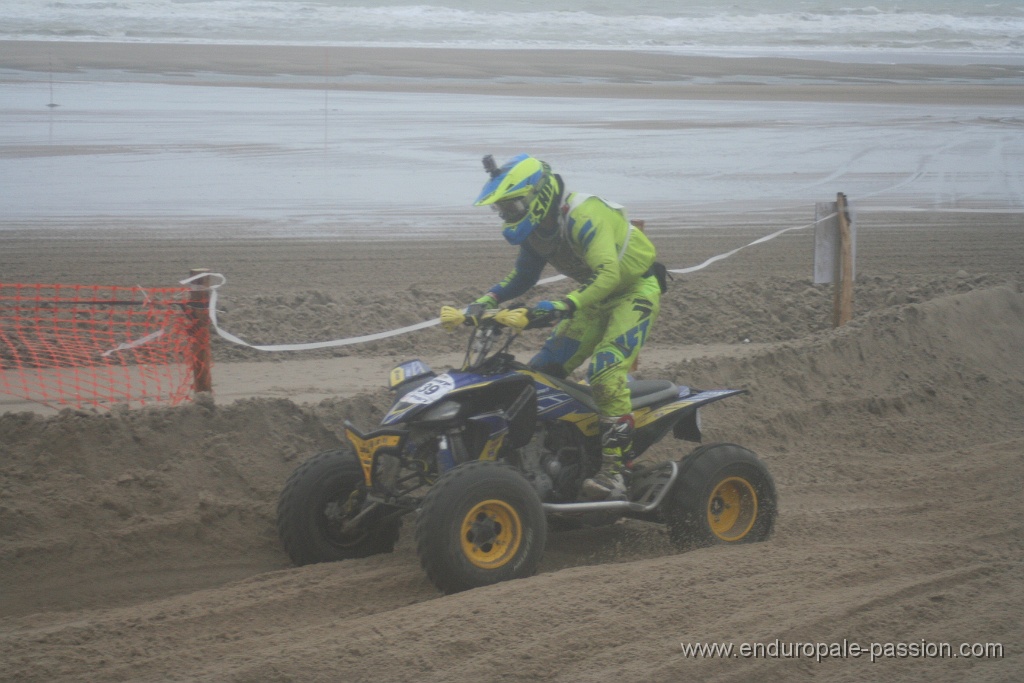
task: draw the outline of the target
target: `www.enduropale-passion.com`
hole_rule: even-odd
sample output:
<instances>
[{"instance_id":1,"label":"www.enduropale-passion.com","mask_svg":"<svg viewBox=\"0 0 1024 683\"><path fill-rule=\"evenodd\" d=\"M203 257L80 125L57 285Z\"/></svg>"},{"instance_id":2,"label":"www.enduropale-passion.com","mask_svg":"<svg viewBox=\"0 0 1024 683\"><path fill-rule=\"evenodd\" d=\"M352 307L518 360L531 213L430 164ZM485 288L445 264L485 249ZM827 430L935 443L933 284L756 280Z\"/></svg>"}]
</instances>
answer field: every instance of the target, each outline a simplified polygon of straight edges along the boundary
<instances>
[{"instance_id":1,"label":"www.enduropale-passion.com","mask_svg":"<svg viewBox=\"0 0 1024 683\"><path fill-rule=\"evenodd\" d=\"M1005 655L1002 643L955 643L926 641L873 643L863 644L846 640L831 643L817 642L784 642L777 639L766 643L681 643L682 653L689 658L802 659L813 659L818 662L828 659L866 658L873 663L883 659L1000 659Z\"/></svg>"}]
</instances>

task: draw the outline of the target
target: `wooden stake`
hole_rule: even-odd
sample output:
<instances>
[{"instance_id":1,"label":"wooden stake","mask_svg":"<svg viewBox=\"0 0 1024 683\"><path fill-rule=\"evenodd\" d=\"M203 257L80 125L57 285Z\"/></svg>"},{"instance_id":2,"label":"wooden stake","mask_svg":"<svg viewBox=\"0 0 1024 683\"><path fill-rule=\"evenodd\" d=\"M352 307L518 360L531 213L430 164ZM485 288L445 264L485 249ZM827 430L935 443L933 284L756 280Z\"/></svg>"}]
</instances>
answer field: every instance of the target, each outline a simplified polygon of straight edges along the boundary
<instances>
[{"instance_id":1,"label":"wooden stake","mask_svg":"<svg viewBox=\"0 0 1024 683\"><path fill-rule=\"evenodd\" d=\"M192 318L191 339L193 350L193 389L195 393L206 392L212 392L212 355L210 345L209 291L210 279L208 275L192 282L193 289L190 296L190 314ZM209 269L199 268L190 270L190 277L210 273Z\"/></svg>"},{"instance_id":2,"label":"wooden stake","mask_svg":"<svg viewBox=\"0 0 1024 683\"><path fill-rule=\"evenodd\" d=\"M838 327L844 325L852 319L853 311L853 248L847 201L844 193L838 193L836 205L839 222L839 238L837 246L838 254L836 272L834 308L834 326Z\"/></svg>"}]
</instances>

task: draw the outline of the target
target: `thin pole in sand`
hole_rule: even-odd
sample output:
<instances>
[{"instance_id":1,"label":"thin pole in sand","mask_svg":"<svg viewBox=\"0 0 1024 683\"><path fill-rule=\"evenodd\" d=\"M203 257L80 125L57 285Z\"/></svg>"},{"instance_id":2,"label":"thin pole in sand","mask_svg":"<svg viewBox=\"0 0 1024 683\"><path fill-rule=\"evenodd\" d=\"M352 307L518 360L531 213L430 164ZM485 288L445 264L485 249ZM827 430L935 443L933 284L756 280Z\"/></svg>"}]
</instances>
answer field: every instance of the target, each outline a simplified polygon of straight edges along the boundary
<instances>
[{"instance_id":1,"label":"thin pole in sand","mask_svg":"<svg viewBox=\"0 0 1024 683\"><path fill-rule=\"evenodd\" d=\"M328 148L328 95L329 73L329 48L325 46L324 49L324 151L326 155Z\"/></svg>"},{"instance_id":2,"label":"thin pole in sand","mask_svg":"<svg viewBox=\"0 0 1024 683\"><path fill-rule=\"evenodd\" d=\"M61 106L54 102L54 82L53 77L52 54L51 52L48 59L49 65L49 90L50 98L49 102L46 106L51 109Z\"/></svg>"}]
</instances>

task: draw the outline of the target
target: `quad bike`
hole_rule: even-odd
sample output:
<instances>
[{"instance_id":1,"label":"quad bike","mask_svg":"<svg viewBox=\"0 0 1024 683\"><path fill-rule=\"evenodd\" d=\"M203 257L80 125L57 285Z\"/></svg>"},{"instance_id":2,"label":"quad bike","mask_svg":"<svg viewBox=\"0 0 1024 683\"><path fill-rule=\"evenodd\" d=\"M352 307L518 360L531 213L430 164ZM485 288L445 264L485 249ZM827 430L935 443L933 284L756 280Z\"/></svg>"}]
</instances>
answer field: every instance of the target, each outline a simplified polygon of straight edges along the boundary
<instances>
[{"instance_id":1,"label":"quad bike","mask_svg":"<svg viewBox=\"0 0 1024 683\"><path fill-rule=\"evenodd\" d=\"M771 534L776 516L776 491L772 477L754 453L734 444L701 445L680 460L646 465L627 463L627 500L581 501L581 484L600 469L601 453L598 412L587 386L541 373L515 360L508 350L528 321L525 308L489 311L478 319L446 306L440 319L450 329L465 322L474 324L462 368L438 374L418 359L402 363L389 373L395 401L377 429L366 434L347 421L343 430L349 445L315 455L295 470L279 497L277 528L286 552L297 565L362 557L393 551L404 515L415 512L415 539L422 566L431 581L446 594L535 574L544 551L548 527L609 523L626 516L666 525L668 538L679 548L763 541ZM677 439L700 442L700 407L745 391L728 389L697 391L662 379L630 382L635 426L633 449L636 457L670 433Z\"/></svg>"}]
</instances>

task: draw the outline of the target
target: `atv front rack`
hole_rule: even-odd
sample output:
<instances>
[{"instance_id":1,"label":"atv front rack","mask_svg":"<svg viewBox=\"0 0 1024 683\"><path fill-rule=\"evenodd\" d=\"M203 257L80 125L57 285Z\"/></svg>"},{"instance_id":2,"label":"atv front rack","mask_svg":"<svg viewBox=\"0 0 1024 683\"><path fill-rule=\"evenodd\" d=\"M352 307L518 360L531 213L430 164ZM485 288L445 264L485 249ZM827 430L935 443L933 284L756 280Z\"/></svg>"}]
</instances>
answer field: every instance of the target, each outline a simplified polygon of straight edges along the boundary
<instances>
[{"instance_id":1,"label":"atv front rack","mask_svg":"<svg viewBox=\"0 0 1024 683\"><path fill-rule=\"evenodd\" d=\"M545 512L558 513L583 513L603 511L617 511L638 514L646 514L654 512L658 509L672 488L679 474L679 465L675 462L668 462L671 470L666 479L664 469L657 475L658 479L647 488L637 501L621 500L584 502L580 503L542 503Z\"/></svg>"}]
</instances>

